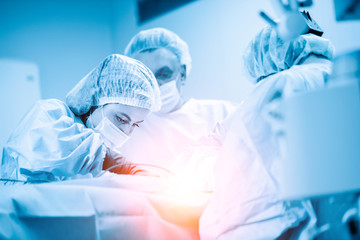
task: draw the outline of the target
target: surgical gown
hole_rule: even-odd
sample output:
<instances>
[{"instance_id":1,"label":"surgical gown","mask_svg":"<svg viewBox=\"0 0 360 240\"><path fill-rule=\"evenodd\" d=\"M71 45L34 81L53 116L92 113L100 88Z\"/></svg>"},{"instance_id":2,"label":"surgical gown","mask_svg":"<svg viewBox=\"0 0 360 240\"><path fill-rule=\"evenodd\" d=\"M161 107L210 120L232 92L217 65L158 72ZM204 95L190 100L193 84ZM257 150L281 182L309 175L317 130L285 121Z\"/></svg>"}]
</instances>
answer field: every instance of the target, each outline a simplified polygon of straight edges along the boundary
<instances>
[{"instance_id":1,"label":"surgical gown","mask_svg":"<svg viewBox=\"0 0 360 240\"><path fill-rule=\"evenodd\" d=\"M50 181L63 180L83 175L95 176L102 170L102 166L106 151L99 134L86 127L78 117L76 117L66 104L59 100L52 99L38 101L22 120L10 137L4 147L0 171L1 178L31 181Z\"/></svg>"},{"instance_id":2,"label":"surgical gown","mask_svg":"<svg viewBox=\"0 0 360 240\"><path fill-rule=\"evenodd\" d=\"M208 205L200 219L200 235L202 239L275 239L284 234L289 229L297 227L301 222L306 221L310 218L312 212L307 209L308 203L299 201L295 202L286 202L279 199L280 149L277 137L266 110L270 103L276 102L277 98L285 99L295 94L323 87L326 79L331 69L331 63L328 59L311 57L301 65L296 65L289 69L268 77L258 83L254 90L233 115L223 122L221 126L222 139L224 139L223 145L219 158L214 167L215 181L215 190L212 201ZM300 236L292 236L296 239L305 239Z\"/></svg>"},{"instance_id":3,"label":"surgical gown","mask_svg":"<svg viewBox=\"0 0 360 240\"><path fill-rule=\"evenodd\" d=\"M223 120L236 109L236 105L227 101L211 100L205 100L189 99L179 110L166 114L154 113L148 116L145 122L141 124L140 128L134 130L132 137L126 142L122 148L122 153L129 161L139 163L149 163L167 168L170 168L176 159L186 150L196 144L201 137L206 136L213 130L217 123Z\"/></svg>"}]
</instances>

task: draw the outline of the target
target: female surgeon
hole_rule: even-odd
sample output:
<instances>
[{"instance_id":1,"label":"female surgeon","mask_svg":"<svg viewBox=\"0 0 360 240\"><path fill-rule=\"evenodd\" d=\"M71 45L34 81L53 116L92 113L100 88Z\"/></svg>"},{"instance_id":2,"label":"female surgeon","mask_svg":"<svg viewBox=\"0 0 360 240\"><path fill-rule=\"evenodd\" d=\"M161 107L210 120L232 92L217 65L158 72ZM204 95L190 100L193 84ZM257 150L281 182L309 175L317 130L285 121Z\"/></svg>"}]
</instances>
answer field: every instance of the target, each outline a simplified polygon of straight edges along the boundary
<instances>
[{"instance_id":1,"label":"female surgeon","mask_svg":"<svg viewBox=\"0 0 360 240\"><path fill-rule=\"evenodd\" d=\"M83 78L66 96L66 103L55 99L39 100L23 119L10 137L4 147L0 170L0 179L9 179L28 182L45 181L56 181L79 177L83 175L96 176L104 169L118 163L120 156L118 149L129 137L134 129L141 124L150 111L159 110L161 105L158 86L155 78L150 70L139 61L117 54L113 54L104 59L101 63Z\"/></svg>"}]
</instances>

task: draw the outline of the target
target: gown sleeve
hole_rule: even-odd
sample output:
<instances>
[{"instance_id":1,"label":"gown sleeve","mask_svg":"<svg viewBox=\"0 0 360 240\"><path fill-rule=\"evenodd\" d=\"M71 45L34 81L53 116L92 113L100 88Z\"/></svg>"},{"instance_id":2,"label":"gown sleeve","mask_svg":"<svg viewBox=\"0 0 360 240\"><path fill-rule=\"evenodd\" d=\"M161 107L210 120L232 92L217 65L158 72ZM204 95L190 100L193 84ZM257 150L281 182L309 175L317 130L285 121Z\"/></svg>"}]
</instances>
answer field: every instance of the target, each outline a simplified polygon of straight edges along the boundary
<instances>
[{"instance_id":1,"label":"gown sleeve","mask_svg":"<svg viewBox=\"0 0 360 240\"><path fill-rule=\"evenodd\" d=\"M31 181L50 181L63 180L73 177L78 174L85 175L89 173L95 176L101 171L104 157L106 151L99 134L86 127L79 118L75 116L65 103L54 99L49 100L40 100L34 106L25 116L10 137L4 147L0 171L1 178Z\"/></svg>"}]
</instances>

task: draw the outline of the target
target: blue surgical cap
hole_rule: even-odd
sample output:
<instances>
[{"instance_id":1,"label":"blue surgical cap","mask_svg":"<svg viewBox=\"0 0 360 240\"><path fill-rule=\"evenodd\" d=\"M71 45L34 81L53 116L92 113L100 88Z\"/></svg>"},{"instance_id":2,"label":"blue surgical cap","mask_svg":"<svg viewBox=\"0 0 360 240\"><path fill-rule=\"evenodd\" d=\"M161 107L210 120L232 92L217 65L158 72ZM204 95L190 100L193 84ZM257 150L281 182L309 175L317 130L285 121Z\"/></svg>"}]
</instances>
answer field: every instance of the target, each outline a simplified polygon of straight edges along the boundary
<instances>
[{"instance_id":1,"label":"blue surgical cap","mask_svg":"<svg viewBox=\"0 0 360 240\"><path fill-rule=\"evenodd\" d=\"M178 35L171 31L163 28L153 28L146 30L142 31L133 37L127 46L124 53L126 56L133 57L137 53L149 49L165 48L169 50L175 55L176 55L180 63L181 64L186 66L186 75L188 76L190 72L191 68L191 58L188 46L186 42L181 39Z\"/></svg>"},{"instance_id":2,"label":"blue surgical cap","mask_svg":"<svg viewBox=\"0 0 360 240\"><path fill-rule=\"evenodd\" d=\"M99 106L111 103L116 103L148 109L152 111L157 111L161 108L160 92L155 78L152 72L143 64L139 61L119 54L113 54L104 59L101 63L83 78L66 96L66 102L72 111L77 115L82 115L88 112L92 106Z\"/></svg>"},{"instance_id":3,"label":"blue surgical cap","mask_svg":"<svg viewBox=\"0 0 360 240\"><path fill-rule=\"evenodd\" d=\"M301 64L311 53L331 60L334 53L334 48L330 41L312 34L308 34L302 35L292 41L285 42L279 38L276 30L270 27L263 28L249 44L246 50L243 58L245 66L250 76L250 80L255 83L270 75L290 68L294 65Z\"/></svg>"}]
</instances>

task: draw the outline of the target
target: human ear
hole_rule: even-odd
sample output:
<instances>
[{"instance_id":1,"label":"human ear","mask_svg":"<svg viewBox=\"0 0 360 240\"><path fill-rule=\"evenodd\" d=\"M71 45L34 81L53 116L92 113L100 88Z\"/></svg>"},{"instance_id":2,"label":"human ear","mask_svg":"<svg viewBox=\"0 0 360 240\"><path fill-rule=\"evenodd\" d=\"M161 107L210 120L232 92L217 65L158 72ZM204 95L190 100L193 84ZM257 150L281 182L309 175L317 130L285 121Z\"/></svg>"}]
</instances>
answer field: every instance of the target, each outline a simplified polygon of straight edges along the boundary
<instances>
[{"instance_id":1,"label":"human ear","mask_svg":"<svg viewBox=\"0 0 360 240\"><path fill-rule=\"evenodd\" d=\"M186 77L186 65L181 65L180 73L181 79L180 78L181 84L181 85L185 85Z\"/></svg>"}]
</instances>

